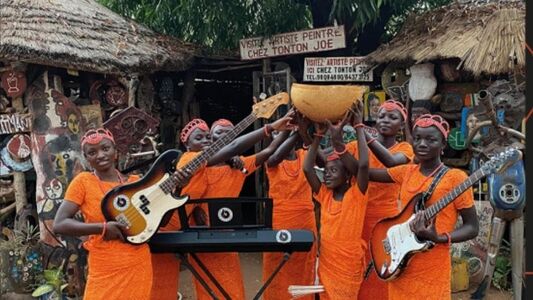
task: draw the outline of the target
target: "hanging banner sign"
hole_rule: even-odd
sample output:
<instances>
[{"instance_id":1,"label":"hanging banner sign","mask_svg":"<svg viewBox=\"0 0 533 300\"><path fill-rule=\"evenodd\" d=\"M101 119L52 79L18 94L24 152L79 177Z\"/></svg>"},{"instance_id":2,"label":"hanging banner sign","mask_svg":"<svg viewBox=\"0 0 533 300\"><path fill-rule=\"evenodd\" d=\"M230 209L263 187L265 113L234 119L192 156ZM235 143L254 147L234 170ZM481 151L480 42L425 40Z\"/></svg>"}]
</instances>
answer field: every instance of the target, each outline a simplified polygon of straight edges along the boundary
<instances>
[{"instance_id":1,"label":"hanging banner sign","mask_svg":"<svg viewBox=\"0 0 533 300\"><path fill-rule=\"evenodd\" d=\"M269 38L258 37L254 38L249 38L240 40L240 51L242 60L248 60L287 55L326 51L343 48L345 48L344 24L339 26L334 26L281 34L275 35Z\"/></svg>"},{"instance_id":2,"label":"hanging banner sign","mask_svg":"<svg viewBox=\"0 0 533 300\"><path fill-rule=\"evenodd\" d=\"M303 81L356 81L369 82L373 81L373 73L370 65L362 62L365 57L306 57L305 60Z\"/></svg>"},{"instance_id":3,"label":"hanging banner sign","mask_svg":"<svg viewBox=\"0 0 533 300\"><path fill-rule=\"evenodd\" d=\"M23 132L29 132L31 128L31 114L20 114L16 113L14 114L0 114L0 134L11 134Z\"/></svg>"}]
</instances>

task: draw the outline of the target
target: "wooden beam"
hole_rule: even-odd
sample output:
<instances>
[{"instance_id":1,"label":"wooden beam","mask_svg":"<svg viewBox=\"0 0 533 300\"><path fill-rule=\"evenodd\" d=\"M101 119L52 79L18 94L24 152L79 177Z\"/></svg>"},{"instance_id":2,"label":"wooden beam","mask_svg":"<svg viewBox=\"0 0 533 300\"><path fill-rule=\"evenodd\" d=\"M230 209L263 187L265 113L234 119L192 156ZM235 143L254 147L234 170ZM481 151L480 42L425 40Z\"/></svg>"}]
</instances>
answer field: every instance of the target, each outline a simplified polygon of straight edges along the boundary
<instances>
[{"instance_id":1,"label":"wooden beam","mask_svg":"<svg viewBox=\"0 0 533 300\"><path fill-rule=\"evenodd\" d=\"M0 210L0 218L5 217L3 216L9 214L15 210L16 206L16 202L14 202L1 209Z\"/></svg>"},{"instance_id":2,"label":"wooden beam","mask_svg":"<svg viewBox=\"0 0 533 300\"><path fill-rule=\"evenodd\" d=\"M213 73L217 73L226 71L239 70L239 69L254 68L260 67L263 65L259 64L255 64L251 65L237 66L223 68L213 69L197 69L194 71L200 72Z\"/></svg>"},{"instance_id":3,"label":"wooden beam","mask_svg":"<svg viewBox=\"0 0 533 300\"><path fill-rule=\"evenodd\" d=\"M139 84L139 78L137 74L133 74L132 73L131 78L128 83L128 106L135 106L136 101L136 95Z\"/></svg>"},{"instance_id":4,"label":"wooden beam","mask_svg":"<svg viewBox=\"0 0 533 300\"><path fill-rule=\"evenodd\" d=\"M183 126L189 122L191 118L192 119L190 106L194 99L195 88L194 83L195 74L193 70L188 70L185 75L184 82L184 86L182 92L182 122L181 126Z\"/></svg>"},{"instance_id":5,"label":"wooden beam","mask_svg":"<svg viewBox=\"0 0 533 300\"><path fill-rule=\"evenodd\" d=\"M13 183L15 199L16 206L16 210L17 214L21 212L28 203L26 188L26 180L24 172L13 172ZM13 99L12 104L13 108L20 112L24 110L23 99L20 97Z\"/></svg>"}]
</instances>

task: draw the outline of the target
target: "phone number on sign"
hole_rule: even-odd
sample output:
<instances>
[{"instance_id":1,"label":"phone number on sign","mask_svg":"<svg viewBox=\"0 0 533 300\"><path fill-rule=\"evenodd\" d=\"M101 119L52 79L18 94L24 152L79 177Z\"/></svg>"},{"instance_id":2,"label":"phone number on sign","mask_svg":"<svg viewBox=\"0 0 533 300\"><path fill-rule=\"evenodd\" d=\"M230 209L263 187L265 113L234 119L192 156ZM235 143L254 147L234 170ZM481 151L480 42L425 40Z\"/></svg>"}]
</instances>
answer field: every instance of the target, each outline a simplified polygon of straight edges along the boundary
<instances>
[{"instance_id":1,"label":"phone number on sign","mask_svg":"<svg viewBox=\"0 0 533 300\"><path fill-rule=\"evenodd\" d=\"M305 76L305 80L310 81L372 81L372 80L369 75L370 74L315 74L309 75L311 74L306 74Z\"/></svg>"}]
</instances>

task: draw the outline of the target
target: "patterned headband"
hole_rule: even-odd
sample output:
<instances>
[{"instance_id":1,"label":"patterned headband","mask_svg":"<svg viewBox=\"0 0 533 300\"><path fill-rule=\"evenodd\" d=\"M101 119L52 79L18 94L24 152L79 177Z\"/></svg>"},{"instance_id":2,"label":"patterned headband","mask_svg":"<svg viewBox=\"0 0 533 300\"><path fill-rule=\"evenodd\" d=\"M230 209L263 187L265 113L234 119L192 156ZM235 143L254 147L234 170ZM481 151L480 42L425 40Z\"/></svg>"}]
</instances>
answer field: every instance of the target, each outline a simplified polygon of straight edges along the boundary
<instances>
[{"instance_id":1,"label":"patterned headband","mask_svg":"<svg viewBox=\"0 0 533 300\"><path fill-rule=\"evenodd\" d=\"M199 128L205 131L209 131L209 127L206 122L201 119L193 119L181 130L180 139L182 143L186 143L191 133L197 128Z\"/></svg>"},{"instance_id":2,"label":"patterned headband","mask_svg":"<svg viewBox=\"0 0 533 300\"><path fill-rule=\"evenodd\" d=\"M380 110L383 109L387 110L385 111L390 111L397 110L401 113L404 119L404 122L407 118L407 111L403 104L401 102L391 99L386 101L380 106Z\"/></svg>"},{"instance_id":3,"label":"patterned headband","mask_svg":"<svg viewBox=\"0 0 533 300\"><path fill-rule=\"evenodd\" d=\"M424 114L419 117L416 121L413 127L413 131L416 127L426 128L431 126L435 126L443 135L445 139L447 139L450 127L447 121L442 118L441 116L437 115L428 114Z\"/></svg>"},{"instance_id":4,"label":"patterned headband","mask_svg":"<svg viewBox=\"0 0 533 300\"><path fill-rule=\"evenodd\" d=\"M107 129L103 128L99 128L97 129L92 129L87 131L81 139L81 145L82 149L85 144L89 144L94 145L99 143L105 138L109 139L110 140L115 144L114 137L113 139L113 134Z\"/></svg>"},{"instance_id":5,"label":"patterned headband","mask_svg":"<svg viewBox=\"0 0 533 300\"><path fill-rule=\"evenodd\" d=\"M226 119L219 119L214 122L213 122L211 126L211 130L212 130L217 126L232 127L235 125L232 122Z\"/></svg>"},{"instance_id":6,"label":"patterned headband","mask_svg":"<svg viewBox=\"0 0 533 300\"><path fill-rule=\"evenodd\" d=\"M334 153L333 153L329 155L328 155L326 159L327 162L337 160L341 159L340 158L340 156L338 154Z\"/></svg>"}]
</instances>

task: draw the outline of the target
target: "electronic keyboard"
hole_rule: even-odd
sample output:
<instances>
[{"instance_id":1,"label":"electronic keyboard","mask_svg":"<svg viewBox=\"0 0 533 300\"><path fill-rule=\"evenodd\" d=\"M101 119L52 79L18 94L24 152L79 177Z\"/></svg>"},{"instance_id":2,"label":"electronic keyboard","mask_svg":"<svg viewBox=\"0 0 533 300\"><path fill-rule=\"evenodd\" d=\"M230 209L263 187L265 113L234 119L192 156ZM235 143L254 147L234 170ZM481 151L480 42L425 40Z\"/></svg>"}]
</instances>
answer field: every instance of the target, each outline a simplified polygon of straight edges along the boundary
<instances>
[{"instance_id":1,"label":"electronic keyboard","mask_svg":"<svg viewBox=\"0 0 533 300\"><path fill-rule=\"evenodd\" d=\"M171 252L176 253L221 252L305 252L310 250L314 241L314 236L312 232L308 230L298 230L246 229L226 229L221 230L191 230L175 232L161 232L154 235L150 240L149 245L152 252L157 253Z\"/></svg>"}]
</instances>

